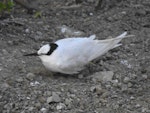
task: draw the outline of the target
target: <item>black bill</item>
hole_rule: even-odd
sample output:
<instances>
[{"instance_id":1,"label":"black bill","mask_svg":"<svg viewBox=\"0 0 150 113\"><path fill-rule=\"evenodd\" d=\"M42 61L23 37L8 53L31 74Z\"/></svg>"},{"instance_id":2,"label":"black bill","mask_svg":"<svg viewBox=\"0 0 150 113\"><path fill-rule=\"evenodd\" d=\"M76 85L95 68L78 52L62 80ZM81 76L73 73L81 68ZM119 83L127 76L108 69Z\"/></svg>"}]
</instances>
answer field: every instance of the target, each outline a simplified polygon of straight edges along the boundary
<instances>
[{"instance_id":1,"label":"black bill","mask_svg":"<svg viewBox=\"0 0 150 113\"><path fill-rule=\"evenodd\" d=\"M38 54L36 53L32 53L23 55L24 56L38 56Z\"/></svg>"}]
</instances>

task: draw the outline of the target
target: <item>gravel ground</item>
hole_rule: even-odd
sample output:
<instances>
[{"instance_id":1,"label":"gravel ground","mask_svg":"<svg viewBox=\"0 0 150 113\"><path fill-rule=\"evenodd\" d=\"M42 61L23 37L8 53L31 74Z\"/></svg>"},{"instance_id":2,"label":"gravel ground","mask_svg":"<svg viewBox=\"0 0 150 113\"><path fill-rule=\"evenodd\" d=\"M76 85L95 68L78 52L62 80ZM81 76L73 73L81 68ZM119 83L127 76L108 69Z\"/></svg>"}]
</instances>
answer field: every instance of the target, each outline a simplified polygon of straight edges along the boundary
<instances>
[{"instance_id":1,"label":"gravel ground","mask_svg":"<svg viewBox=\"0 0 150 113\"><path fill-rule=\"evenodd\" d=\"M37 6L41 9L42 13L41 17L36 17L36 15L27 14L25 10L19 6L16 6L12 15L6 19L0 20L0 90L0 109L1 113L150 113L150 50L150 0L125 0L108 10L102 11L103 10L94 11L96 0L88 0L80 5L76 6L73 0L63 0L61 1L57 0L53 1L49 0L44 0ZM136 35L133 37L127 38L122 41L123 45L108 52L108 53L96 60L91 64L87 65L85 69L79 74L72 76L48 72L43 66L39 58L33 57L23 57L25 53L35 52L40 46L49 42L50 41L54 41L66 37L66 34L61 34L59 27L65 25L71 28L84 32L84 36L88 36L92 34L96 34L98 39L105 39L109 37L114 37L120 34L126 30L129 34Z\"/></svg>"}]
</instances>

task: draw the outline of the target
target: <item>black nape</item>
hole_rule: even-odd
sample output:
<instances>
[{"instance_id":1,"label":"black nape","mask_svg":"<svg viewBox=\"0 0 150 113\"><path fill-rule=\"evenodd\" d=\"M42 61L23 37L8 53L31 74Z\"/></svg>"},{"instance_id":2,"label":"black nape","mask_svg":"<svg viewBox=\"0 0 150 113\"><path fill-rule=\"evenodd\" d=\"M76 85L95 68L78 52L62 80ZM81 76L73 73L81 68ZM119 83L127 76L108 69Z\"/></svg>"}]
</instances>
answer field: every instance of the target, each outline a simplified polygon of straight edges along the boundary
<instances>
[{"instance_id":1,"label":"black nape","mask_svg":"<svg viewBox=\"0 0 150 113\"><path fill-rule=\"evenodd\" d=\"M54 50L57 50L55 49L59 46L58 45L54 43L50 43L49 46L50 44L50 49L46 55L51 55L52 54Z\"/></svg>"}]
</instances>

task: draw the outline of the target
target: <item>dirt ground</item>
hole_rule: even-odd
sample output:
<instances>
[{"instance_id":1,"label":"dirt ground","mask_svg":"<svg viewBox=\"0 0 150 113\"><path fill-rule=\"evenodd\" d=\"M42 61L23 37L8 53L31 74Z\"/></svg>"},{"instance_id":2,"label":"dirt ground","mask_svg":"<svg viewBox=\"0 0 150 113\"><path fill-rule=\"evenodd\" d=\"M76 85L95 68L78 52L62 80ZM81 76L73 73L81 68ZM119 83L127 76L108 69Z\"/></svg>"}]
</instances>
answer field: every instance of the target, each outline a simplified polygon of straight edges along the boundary
<instances>
[{"instance_id":1,"label":"dirt ground","mask_svg":"<svg viewBox=\"0 0 150 113\"><path fill-rule=\"evenodd\" d=\"M94 11L95 4L96 0L88 0L81 4L81 6L71 7L75 4L73 0L44 0L40 2L40 0L38 6L42 13L41 17L35 17L35 15L27 14L25 9L17 5L15 8L13 13L10 17L0 20L0 112L3 113L150 113L150 38L150 0L129 0L123 1L110 9ZM64 25L84 32L86 37L95 33L98 39L105 39L109 37L114 37L126 31L130 34L135 35L134 37L127 38L122 41L122 46L110 51L99 59L90 64L79 74L74 76L70 76L53 73L47 71L42 64L39 58L35 57L24 57L23 55L27 53L34 52L42 45L65 37L65 35L61 33L58 27ZM102 79L101 75L106 75Z\"/></svg>"}]
</instances>

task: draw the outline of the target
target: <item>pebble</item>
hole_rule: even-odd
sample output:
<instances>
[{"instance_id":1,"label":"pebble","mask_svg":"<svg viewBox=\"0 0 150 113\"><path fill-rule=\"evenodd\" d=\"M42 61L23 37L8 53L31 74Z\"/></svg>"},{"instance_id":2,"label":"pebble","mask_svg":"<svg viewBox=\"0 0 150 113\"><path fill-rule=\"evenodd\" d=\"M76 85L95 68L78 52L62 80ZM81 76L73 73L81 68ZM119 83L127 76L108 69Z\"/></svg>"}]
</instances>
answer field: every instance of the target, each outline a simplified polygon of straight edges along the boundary
<instances>
[{"instance_id":1,"label":"pebble","mask_svg":"<svg viewBox=\"0 0 150 113\"><path fill-rule=\"evenodd\" d=\"M107 72L102 72L102 74L104 77L103 76L103 81L112 81L112 80L114 73L113 71L105 71Z\"/></svg>"},{"instance_id":2,"label":"pebble","mask_svg":"<svg viewBox=\"0 0 150 113\"><path fill-rule=\"evenodd\" d=\"M92 86L90 89L91 91L99 95L103 94L104 92L104 91L101 86L102 85L98 85L96 86Z\"/></svg>"},{"instance_id":3,"label":"pebble","mask_svg":"<svg viewBox=\"0 0 150 113\"><path fill-rule=\"evenodd\" d=\"M40 36L44 35L43 34L42 32L38 31L35 33Z\"/></svg>"},{"instance_id":4,"label":"pebble","mask_svg":"<svg viewBox=\"0 0 150 113\"><path fill-rule=\"evenodd\" d=\"M46 113L47 111L47 109L46 108L42 108L39 110L43 113Z\"/></svg>"},{"instance_id":5,"label":"pebble","mask_svg":"<svg viewBox=\"0 0 150 113\"><path fill-rule=\"evenodd\" d=\"M20 77L15 80L18 82L23 82L23 78Z\"/></svg>"},{"instance_id":6,"label":"pebble","mask_svg":"<svg viewBox=\"0 0 150 113\"><path fill-rule=\"evenodd\" d=\"M2 49L2 53L5 55L9 54L7 50L6 49Z\"/></svg>"},{"instance_id":7,"label":"pebble","mask_svg":"<svg viewBox=\"0 0 150 113\"><path fill-rule=\"evenodd\" d=\"M106 98L110 96L110 93L107 91L106 91L102 94L101 98Z\"/></svg>"},{"instance_id":8,"label":"pebble","mask_svg":"<svg viewBox=\"0 0 150 113\"><path fill-rule=\"evenodd\" d=\"M150 109L149 111L148 109L143 107L141 111L143 113L150 113Z\"/></svg>"},{"instance_id":9,"label":"pebble","mask_svg":"<svg viewBox=\"0 0 150 113\"><path fill-rule=\"evenodd\" d=\"M40 98L39 96L39 102L41 103L45 103L45 98L41 96Z\"/></svg>"},{"instance_id":10,"label":"pebble","mask_svg":"<svg viewBox=\"0 0 150 113\"><path fill-rule=\"evenodd\" d=\"M27 29L25 29L25 33L30 33L30 31L27 27Z\"/></svg>"},{"instance_id":11,"label":"pebble","mask_svg":"<svg viewBox=\"0 0 150 113\"><path fill-rule=\"evenodd\" d=\"M125 77L123 80L124 83L128 83L130 80L130 78L129 77Z\"/></svg>"},{"instance_id":12,"label":"pebble","mask_svg":"<svg viewBox=\"0 0 150 113\"><path fill-rule=\"evenodd\" d=\"M103 82L101 81L105 82L112 81L112 80L114 73L113 71L104 71L102 72L96 72L96 73L92 75L92 80L95 82Z\"/></svg>"},{"instance_id":13,"label":"pebble","mask_svg":"<svg viewBox=\"0 0 150 113\"><path fill-rule=\"evenodd\" d=\"M130 99L133 100L136 98L132 96L131 95Z\"/></svg>"},{"instance_id":14,"label":"pebble","mask_svg":"<svg viewBox=\"0 0 150 113\"><path fill-rule=\"evenodd\" d=\"M33 108L32 106L28 108L29 111L33 111L34 107Z\"/></svg>"},{"instance_id":15,"label":"pebble","mask_svg":"<svg viewBox=\"0 0 150 113\"><path fill-rule=\"evenodd\" d=\"M134 85L130 82L128 84L129 89L130 88Z\"/></svg>"},{"instance_id":16,"label":"pebble","mask_svg":"<svg viewBox=\"0 0 150 113\"><path fill-rule=\"evenodd\" d=\"M124 83L121 88L121 89L123 92L127 91L128 88L126 84L125 86Z\"/></svg>"},{"instance_id":17,"label":"pebble","mask_svg":"<svg viewBox=\"0 0 150 113\"><path fill-rule=\"evenodd\" d=\"M65 99L65 103L67 106L71 106L72 100L71 98L67 98Z\"/></svg>"},{"instance_id":18,"label":"pebble","mask_svg":"<svg viewBox=\"0 0 150 113\"><path fill-rule=\"evenodd\" d=\"M143 80L144 79L147 79L149 77L146 75L142 75Z\"/></svg>"},{"instance_id":19,"label":"pebble","mask_svg":"<svg viewBox=\"0 0 150 113\"><path fill-rule=\"evenodd\" d=\"M84 77L83 74L79 74L78 77L80 79L82 79Z\"/></svg>"},{"instance_id":20,"label":"pebble","mask_svg":"<svg viewBox=\"0 0 150 113\"><path fill-rule=\"evenodd\" d=\"M113 84L113 86L118 87L119 86L119 82L118 79L113 80L111 81Z\"/></svg>"},{"instance_id":21,"label":"pebble","mask_svg":"<svg viewBox=\"0 0 150 113\"><path fill-rule=\"evenodd\" d=\"M136 108L140 108L142 106L140 104L136 104L135 106Z\"/></svg>"},{"instance_id":22,"label":"pebble","mask_svg":"<svg viewBox=\"0 0 150 113\"><path fill-rule=\"evenodd\" d=\"M34 87L34 86L38 86L40 83L37 81L33 82L31 82L30 85Z\"/></svg>"},{"instance_id":23,"label":"pebble","mask_svg":"<svg viewBox=\"0 0 150 113\"><path fill-rule=\"evenodd\" d=\"M47 99L47 103L50 103L48 104L55 102L56 103L61 101L60 97L59 96L59 95L54 92L53 92L51 97L48 97Z\"/></svg>"},{"instance_id":24,"label":"pebble","mask_svg":"<svg viewBox=\"0 0 150 113\"><path fill-rule=\"evenodd\" d=\"M41 103L37 102L39 103L35 103L35 107L38 109L40 109L41 105Z\"/></svg>"},{"instance_id":25,"label":"pebble","mask_svg":"<svg viewBox=\"0 0 150 113\"><path fill-rule=\"evenodd\" d=\"M63 103L59 103L56 107L57 110L61 110L65 108L67 106Z\"/></svg>"},{"instance_id":26,"label":"pebble","mask_svg":"<svg viewBox=\"0 0 150 113\"><path fill-rule=\"evenodd\" d=\"M13 41L8 40L10 41L6 42L9 43L7 44L11 46L14 45Z\"/></svg>"},{"instance_id":27,"label":"pebble","mask_svg":"<svg viewBox=\"0 0 150 113\"><path fill-rule=\"evenodd\" d=\"M28 73L26 76L27 79L29 80L33 80L35 76L36 75L32 73Z\"/></svg>"}]
</instances>

